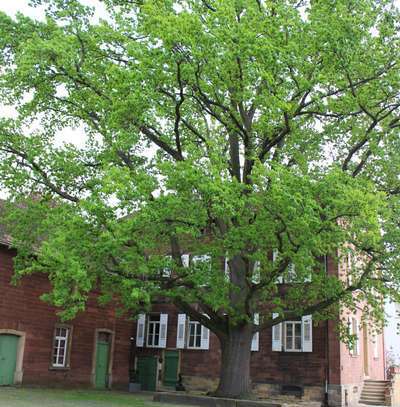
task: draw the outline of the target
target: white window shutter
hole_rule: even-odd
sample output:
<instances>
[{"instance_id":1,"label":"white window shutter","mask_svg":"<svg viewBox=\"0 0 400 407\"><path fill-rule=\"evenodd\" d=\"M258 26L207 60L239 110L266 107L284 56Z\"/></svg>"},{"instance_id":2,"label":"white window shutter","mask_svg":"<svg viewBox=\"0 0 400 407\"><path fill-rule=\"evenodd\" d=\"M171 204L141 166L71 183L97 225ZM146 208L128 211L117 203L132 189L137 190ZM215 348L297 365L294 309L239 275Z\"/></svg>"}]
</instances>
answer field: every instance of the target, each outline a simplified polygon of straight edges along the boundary
<instances>
[{"instance_id":1,"label":"white window shutter","mask_svg":"<svg viewBox=\"0 0 400 407\"><path fill-rule=\"evenodd\" d=\"M185 346L186 323L186 314L178 314L177 331L176 349L183 349Z\"/></svg>"},{"instance_id":2,"label":"white window shutter","mask_svg":"<svg viewBox=\"0 0 400 407\"><path fill-rule=\"evenodd\" d=\"M302 317L302 351L305 352L312 352L313 350L312 329L312 315L307 315Z\"/></svg>"},{"instance_id":3,"label":"white window shutter","mask_svg":"<svg viewBox=\"0 0 400 407\"><path fill-rule=\"evenodd\" d=\"M378 359L379 357L379 346L378 337L377 333L374 333L373 338L373 355L374 359Z\"/></svg>"},{"instance_id":4,"label":"white window shutter","mask_svg":"<svg viewBox=\"0 0 400 407\"><path fill-rule=\"evenodd\" d=\"M287 269L287 278L288 282L296 282L296 274L295 265L291 262L290 262Z\"/></svg>"},{"instance_id":5,"label":"white window shutter","mask_svg":"<svg viewBox=\"0 0 400 407\"><path fill-rule=\"evenodd\" d=\"M206 350L210 349L209 348L209 342L210 332L208 328L202 325L201 326L201 349ZM210 317L206 314L202 314L206 317L208 318Z\"/></svg>"},{"instance_id":6,"label":"white window shutter","mask_svg":"<svg viewBox=\"0 0 400 407\"><path fill-rule=\"evenodd\" d=\"M356 337L355 346L355 355L359 356L360 354L360 341L359 336L360 338L360 334L358 322L356 319L355 328L355 333Z\"/></svg>"},{"instance_id":7,"label":"white window shutter","mask_svg":"<svg viewBox=\"0 0 400 407\"><path fill-rule=\"evenodd\" d=\"M166 278L172 277L171 276L172 271L170 267L164 267L162 271L162 276ZM166 256L166 260L168 260L170 262L172 260L172 256Z\"/></svg>"},{"instance_id":8,"label":"white window shutter","mask_svg":"<svg viewBox=\"0 0 400 407\"><path fill-rule=\"evenodd\" d=\"M199 255L193 256L192 261L193 265L198 264L204 263L208 264L208 265L211 270L211 256L207 254L205 255Z\"/></svg>"},{"instance_id":9,"label":"white window shutter","mask_svg":"<svg viewBox=\"0 0 400 407\"><path fill-rule=\"evenodd\" d=\"M224 262L224 269L225 277L226 281L230 282L230 271L228 261L229 261L228 257L225 257Z\"/></svg>"},{"instance_id":10,"label":"white window shutter","mask_svg":"<svg viewBox=\"0 0 400 407\"><path fill-rule=\"evenodd\" d=\"M277 261L279 252L278 251L277 249L273 249L272 258L274 264ZM281 274L280 277L279 275L275 281L276 284L282 284L283 282L283 277Z\"/></svg>"},{"instance_id":11,"label":"white window shutter","mask_svg":"<svg viewBox=\"0 0 400 407\"><path fill-rule=\"evenodd\" d=\"M312 273L310 270L305 277L304 282L311 282L312 280Z\"/></svg>"},{"instance_id":12,"label":"white window shutter","mask_svg":"<svg viewBox=\"0 0 400 407\"><path fill-rule=\"evenodd\" d=\"M278 324L277 324L272 327L272 351L282 351L282 323ZM274 320L276 318L280 315L276 313L272 313L274 314L272 316Z\"/></svg>"},{"instance_id":13,"label":"white window shutter","mask_svg":"<svg viewBox=\"0 0 400 407\"><path fill-rule=\"evenodd\" d=\"M252 276L252 282L255 284L259 284L260 282L261 275L260 274L260 262L258 261L257 260L254 264Z\"/></svg>"},{"instance_id":14,"label":"white window shutter","mask_svg":"<svg viewBox=\"0 0 400 407\"><path fill-rule=\"evenodd\" d=\"M137 326L136 345L138 347L143 347L144 343L145 331L145 327L146 315L144 314L139 314L137 321Z\"/></svg>"},{"instance_id":15,"label":"white window shutter","mask_svg":"<svg viewBox=\"0 0 400 407\"><path fill-rule=\"evenodd\" d=\"M201 328L201 349L206 350L210 349L209 348L209 341L210 333L209 329L202 325Z\"/></svg>"},{"instance_id":16,"label":"white window shutter","mask_svg":"<svg viewBox=\"0 0 400 407\"><path fill-rule=\"evenodd\" d=\"M181 259L183 267L189 267L189 254L183 254L182 256L181 254Z\"/></svg>"},{"instance_id":17,"label":"white window shutter","mask_svg":"<svg viewBox=\"0 0 400 407\"><path fill-rule=\"evenodd\" d=\"M353 323L352 318L351 320L349 316L348 318L348 323L349 335L353 335ZM354 355L354 346L356 345L352 344L354 345L350 348L349 349L351 355Z\"/></svg>"},{"instance_id":18,"label":"white window shutter","mask_svg":"<svg viewBox=\"0 0 400 407\"><path fill-rule=\"evenodd\" d=\"M160 314L160 330L159 347L162 348L166 348L167 338L168 317L168 314Z\"/></svg>"},{"instance_id":19,"label":"white window shutter","mask_svg":"<svg viewBox=\"0 0 400 407\"><path fill-rule=\"evenodd\" d=\"M257 332L253 335L252 339L251 346L251 351L259 351L259 332ZM254 323L255 325L259 325L259 315L260 314L256 313L254 315Z\"/></svg>"}]
</instances>

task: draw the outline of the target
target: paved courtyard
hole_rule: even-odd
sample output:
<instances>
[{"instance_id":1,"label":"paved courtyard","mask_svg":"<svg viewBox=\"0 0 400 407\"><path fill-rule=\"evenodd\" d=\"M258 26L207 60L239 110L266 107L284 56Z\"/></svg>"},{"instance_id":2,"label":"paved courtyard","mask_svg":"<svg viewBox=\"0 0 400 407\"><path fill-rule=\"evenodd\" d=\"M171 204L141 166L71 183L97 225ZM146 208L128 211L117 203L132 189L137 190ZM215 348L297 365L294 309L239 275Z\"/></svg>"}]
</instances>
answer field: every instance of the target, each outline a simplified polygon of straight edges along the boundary
<instances>
[{"instance_id":1,"label":"paved courtyard","mask_svg":"<svg viewBox=\"0 0 400 407\"><path fill-rule=\"evenodd\" d=\"M0 387L0 407L174 407L170 404L153 403L151 395L133 395L128 393L104 391L64 390L32 389Z\"/></svg>"}]
</instances>

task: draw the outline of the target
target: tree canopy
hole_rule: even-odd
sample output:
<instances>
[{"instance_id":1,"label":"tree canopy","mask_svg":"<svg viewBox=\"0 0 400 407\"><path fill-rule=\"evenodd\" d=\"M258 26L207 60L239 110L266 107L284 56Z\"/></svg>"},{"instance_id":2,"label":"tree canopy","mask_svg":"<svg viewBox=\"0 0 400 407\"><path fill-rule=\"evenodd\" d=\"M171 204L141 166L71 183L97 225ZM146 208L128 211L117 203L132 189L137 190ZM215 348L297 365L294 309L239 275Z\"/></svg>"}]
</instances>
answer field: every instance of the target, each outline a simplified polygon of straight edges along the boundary
<instances>
[{"instance_id":1,"label":"tree canopy","mask_svg":"<svg viewBox=\"0 0 400 407\"><path fill-rule=\"evenodd\" d=\"M18 248L17 270L21 274L39 271L48 273L54 289L47 298L65 310L64 317L70 317L83 308L89 292L100 285L104 301L118 295L125 307L136 310L145 308L154 298L165 296L186 312L204 323L223 340L236 326L251 325L255 313L261 313L261 327L310 313L318 320L337 317L339 308L364 304L371 319L383 320L382 295L397 299L400 281L399 262L400 125L399 14L393 1L369 0L300 1L212 0L163 1L103 0L110 14L101 21L92 20L93 10L76 0L35 0L34 4L47 4L47 19L39 22L19 13L15 19L0 13L0 101L17 107L18 117L0 119L0 182L15 202L8 217L13 226L14 243ZM351 255L351 280L326 273L322 259L327 254L342 263ZM83 125L86 142L85 147L56 142L59 130ZM194 255L209 255L212 261L195 261ZM193 254L189 266L181 260L185 253ZM281 280L293 282L282 293ZM35 256L30 255L35 241ZM273 321L271 312L279 314Z\"/></svg>"}]
</instances>

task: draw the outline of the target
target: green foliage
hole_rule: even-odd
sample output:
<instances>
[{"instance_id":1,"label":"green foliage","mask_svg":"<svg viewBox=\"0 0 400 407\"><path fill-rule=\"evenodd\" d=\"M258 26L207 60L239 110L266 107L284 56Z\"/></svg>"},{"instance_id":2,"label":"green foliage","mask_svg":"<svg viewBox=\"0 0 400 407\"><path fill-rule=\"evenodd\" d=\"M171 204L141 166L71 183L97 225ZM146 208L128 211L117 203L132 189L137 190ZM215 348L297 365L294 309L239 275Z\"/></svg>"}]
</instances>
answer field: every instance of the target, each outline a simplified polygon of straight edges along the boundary
<instances>
[{"instance_id":1,"label":"green foliage","mask_svg":"<svg viewBox=\"0 0 400 407\"><path fill-rule=\"evenodd\" d=\"M14 19L0 13L0 96L3 103L17 106L17 119L0 119L0 182L10 193L13 203L7 210L15 245L18 249L17 273L47 272L54 288L45 298L63 309L66 319L83 309L90 290L101 288L103 301L114 300L133 310L146 308L154 298L165 296L194 316L209 313L209 327L217 333L253 318L254 312L262 312L262 323L271 325L271 311L281 314L273 323L312 312L316 321L337 317L340 308L364 307L372 320L383 321L382 296L398 299L399 275L399 106L399 13L391 1L347 0L299 2L290 0L257 2L232 0L142 1L108 0L109 17L94 24L91 10L76 1L34 1L48 6L47 19L40 23L20 14ZM349 251L355 260L351 272L352 282L325 271L322 258L329 254L343 270ZM83 125L86 143L83 148L57 141L60 129ZM181 254L210 254L212 263L181 264ZM291 264L295 264L296 280L282 292L278 279L290 279ZM255 262L259 263L260 278L255 282ZM271 255L276 248L279 253L275 262ZM170 276L162 272L165 267L172 271Z\"/></svg>"}]
</instances>

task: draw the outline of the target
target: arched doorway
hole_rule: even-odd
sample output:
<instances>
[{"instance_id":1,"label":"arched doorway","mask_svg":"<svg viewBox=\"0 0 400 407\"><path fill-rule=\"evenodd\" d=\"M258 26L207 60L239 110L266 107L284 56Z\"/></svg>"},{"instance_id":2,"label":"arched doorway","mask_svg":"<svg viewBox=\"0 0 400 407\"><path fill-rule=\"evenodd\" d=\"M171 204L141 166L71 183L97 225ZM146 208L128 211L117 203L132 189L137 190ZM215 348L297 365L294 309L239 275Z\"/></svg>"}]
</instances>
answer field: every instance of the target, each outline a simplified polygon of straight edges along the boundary
<instances>
[{"instance_id":1,"label":"arched doorway","mask_svg":"<svg viewBox=\"0 0 400 407\"><path fill-rule=\"evenodd\" d=\"M23 356L25 344L25 333L18 331L6 329L0 329L0 386L4 386L16 384L20 384L22 382L23 368L22 370L23 362Z\"/></svg>"}]
</instances>

